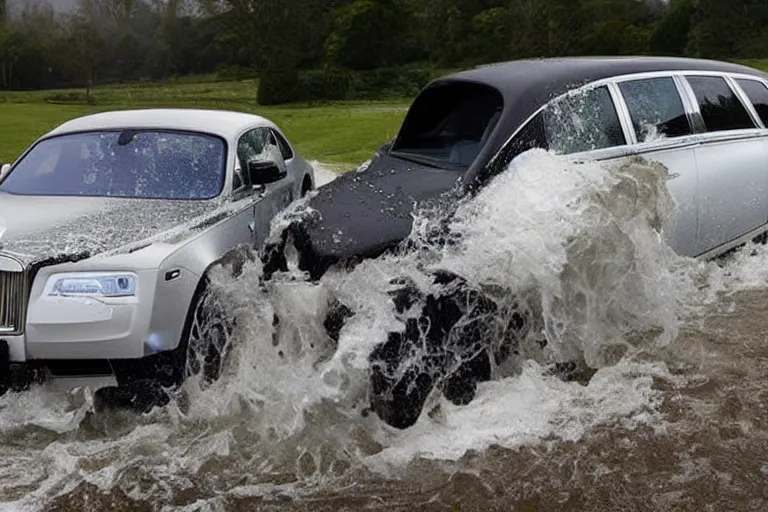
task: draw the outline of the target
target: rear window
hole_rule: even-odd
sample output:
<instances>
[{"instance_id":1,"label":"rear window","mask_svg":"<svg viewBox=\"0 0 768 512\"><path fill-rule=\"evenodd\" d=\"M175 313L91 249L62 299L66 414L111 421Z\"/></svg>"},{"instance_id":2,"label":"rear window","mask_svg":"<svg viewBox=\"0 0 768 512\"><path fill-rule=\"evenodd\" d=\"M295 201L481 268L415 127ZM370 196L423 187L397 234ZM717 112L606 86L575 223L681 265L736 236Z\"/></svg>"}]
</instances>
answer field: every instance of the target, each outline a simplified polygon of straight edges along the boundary
<instances>
[{"instance_id":1,"label":"rear window","mask_svg":"<svg viewBox=\"0 0 768 512\"><path fill-rule=\"evenodd\" d=\"M466 168L473 162L490 135L499 119L503 106L503 98L497 90L487 86L470 83L455 82L431 87L423 91L416 99L411 107L398 136L391 149L390 154L437 167L450 168Z\"/></svg>"},{"instance_id":2,"label":"rear window","mask_svg":"<svg viewBox=\"0 0 768 512\"><path fill-rule=\"evenodd\" d=\"M762 82L746 79L739 79L737 81L741 88L742 88L753 105L764 125L768 127L768 88Z\"/></svg>"},{"instance_id":3,"label":"rear window","mask_svg":"<svg viewBox=\"0 0 768 512\"><path fill-rule=\"evenodd\" d=\"M564 97L550 104L543 112L543 121L549 148L556 154L568 154L626 145L626 142L621 125L613 100L606 86L598 86Z\"/></svg>"},{"instance_id":4,"label":"rear window","mask_svg":"<svg viewBox=\"0 0 768 512\"><path fill-rule=\"evenodd\" d=\"M724 78L711 76L688 76L687 80L696 96L706 128L710 132L756 128L746 109Z\"/></svg>"}]
</instances>

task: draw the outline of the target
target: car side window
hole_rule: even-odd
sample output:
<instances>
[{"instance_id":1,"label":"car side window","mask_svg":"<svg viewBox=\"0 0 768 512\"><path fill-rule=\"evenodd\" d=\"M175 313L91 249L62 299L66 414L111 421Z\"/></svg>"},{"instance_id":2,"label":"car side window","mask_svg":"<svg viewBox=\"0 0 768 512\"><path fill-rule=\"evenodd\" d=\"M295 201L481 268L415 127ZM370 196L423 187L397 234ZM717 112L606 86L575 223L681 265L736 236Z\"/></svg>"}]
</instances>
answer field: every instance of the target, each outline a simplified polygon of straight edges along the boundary
<instances>
[{"instance_id":1,"label":"car side window","mask_svg":"<svg viewBox=\"0 0 768 512\"><path fill-rule=\"evenodd\" d=\"M753 105L764 125L768 128L768 87L763 83L756 80L744 79L737 79L736 81L743 90Z\"/></svg>"},{"instance_id":2,"label":"car side window","mask_svg":"<svg viewBox=\"0 0 768 512\"><path fill-rule=\"evenodd\" d=\"M699 105L704 123L709 132L755 128L755 125L746 109L724 78L715 76L688 76L686 78L692 89Z\"/></svg>"},{"instance_id":3,"label":"car side window","mask_svg":"<svg viewBox=\"0 0 768 512\"><path fill-rule=\"evenodd\" d=\"M670 138L691 135L693 131L678 90L672 77L659 77L655 78L634 80L619 83L619 88L627 105L638 142L645 142L658 136Z\"/></svg>"},{"instance_id":4,"label":"car side window","mask_svg":"<svg viewBox=\"0 0 768 512\"><path fill-rule=\"evenodd\" d=\"M275 130L271 130L276 143L280 150L284 161L289 161L295 156L289 144L281 134Z\"/></svg>"},{"instance_id":5,"label":"car side window","mask_svg":"<svg viewBox=\"0 0 768 512\"><path fill-rule=\"evenodd\" d=\"M237 150L241 166L245 168L248 162L258 157L264 150L269 140L269 131L265 128L256 128L245 133L239 138Z\"/></svg>"},{"instance_id":6,"label":"car side window","mask_svg":"<svg viewBox=\"0 0 768 512\"><path fill-rule=\"evenodd\" d=\"M626 145L626 141L612 97L606 86L599 86L564 97L547 106L542 112L548 147L557 154L568 154Z\"/></svg>"},{"instance_id":7,"label":"car side window","mask_svg":"<svg viewBox=\"0 0 768 512\"><path fill-rule=\"evenodd\" d=\"M244 186L247 186L250 182L247 171L248 162L258 157L264 150L269 139L269 131L265 128L255 128L245 133L239 138L237 146L237 155L239 162L240 171L235 173L233 181L233 190L237 190Z\"/></svg>"}]
</instances>

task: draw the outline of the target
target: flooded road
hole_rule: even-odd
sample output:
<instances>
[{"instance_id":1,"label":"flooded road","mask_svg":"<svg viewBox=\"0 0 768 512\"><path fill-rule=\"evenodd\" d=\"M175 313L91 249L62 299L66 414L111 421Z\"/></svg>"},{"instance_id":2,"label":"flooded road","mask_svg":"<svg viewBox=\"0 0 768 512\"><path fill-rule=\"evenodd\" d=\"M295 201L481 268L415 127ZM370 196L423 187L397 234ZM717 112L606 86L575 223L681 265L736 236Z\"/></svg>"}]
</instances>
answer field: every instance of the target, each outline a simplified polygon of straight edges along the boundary
<instances>
[{"instance_id":1,"label":"flooded road","mask_svg":"<svg viewBox=\"0 0 768 512\"><path fill-rule=\"evenodd\" d=\"M610 171L594 166L564 169L538 156L462 210L455 228L465 240L455 250L371 261L347 274L331 274L318 287L288 279L260 292L255 285L259 268L248 269L235 283L222 278L239 318L248 318L238 336L242 342L223 381L204 391L189 383L189 403L174 403L143 417L124 412L93 415L90 390L63 393L41 388L0 400L0 499L2 510L155 510L159 511L280 510L649 510L768 510L768 246L750 246L717 262L704 263L675 257L653 233L657 219L668 214L662 179L643 165ZM553 354L582 357L596 372L589 379L567 382L545 374L546 357L532 351L480 388L474 402L459 408L436 396L415 426L405 431L391 429L363 411L365 404L365 355L394 322L382 285L393 275L418 276L424 265L438 265L477 281L492 282L538 305ZM341 297L361 311L333 348L319 332L328 294ZM279 351L270 343L273 312L290 316ZM550 183L543 198L539 180Z\"/></svg>"}]
</instances>

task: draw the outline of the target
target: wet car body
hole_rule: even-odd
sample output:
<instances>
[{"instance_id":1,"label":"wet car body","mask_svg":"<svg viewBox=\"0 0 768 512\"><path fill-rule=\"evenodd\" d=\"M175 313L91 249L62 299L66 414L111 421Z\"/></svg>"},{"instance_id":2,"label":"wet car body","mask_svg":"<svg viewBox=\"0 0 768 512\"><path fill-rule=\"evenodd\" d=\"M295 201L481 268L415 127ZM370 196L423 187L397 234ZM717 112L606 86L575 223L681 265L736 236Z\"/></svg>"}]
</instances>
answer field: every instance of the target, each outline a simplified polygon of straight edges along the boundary
<instances>
[{"instance_id":1,"label":"wet car body","mask_svg":"<svg viewBox=\"0 0 768 512\"><path fill-rule=\"evenodd\" d=\"M684 256L711 259L765 232L768 227L768 74L742 65L708 60L648 57L607 57L528 60L495 64L453 74L433 81L414 100L395 139L382 147L367 164L318 189L307 205L314 212L288 226L279 240L264 252L267 276L288 268L284 248L289 243L297 247L299 268L316 281L332 266L344 267L391 250L401 250L411 232L414 210L432 202L441 203L446 219L450 217L451 206L479 190L523 152L540 147L571 161L595 160L609 162L638 156L663 164L668 171L668 188L678 206L673 223L662 233L672 249ZM436 364L443 370L431 375L408 370L398 372L411 376L398 380L392 378L410 348L424 336L413 323L427 319L447 333L457 319L448 306L478 292L461 286L427 296L407 284L394 294L395 304L418 296L423 305L421 319L405 319L404 331L391 334L371 356L371 401L374 409L387 423L404 429L416 421L427 393L437 385L456 403L465 403L473 396L475 381L487 378L487 364L474 361L450 370L447 361ZM355 313L341 305L328 316L329 331L337 335L346 318ZM427 335L437 352L446 339L434 333ZM480 333L462 335L457 343L476 344ZM435 282L442 285L461 279L436 274ZM517 330L526 323L522 318L514 318Z\"/></svg>"},{"instance_id":2,"label":"wet car body","mask_svg":"<svg viewBox=\"0 0 768 512\"><path fill-rule=\"evenodd\" d=\"M192 332L196 333L196 350L206 352L212 342L195 324L207 303L208 271L219 263L238 260L265 240L273 216L314 187L314 169L296 152L276 125L261 116L225 111L182 109L150 109L96 114L68 121L38 139L11 165L4 166L0 189L0 357L0 391L25 388L31 381L49 381L64 389L83 385L127 387L134 383L153 379L168 385L182 381L188 373Z\"/></svg>"}]
</instances>

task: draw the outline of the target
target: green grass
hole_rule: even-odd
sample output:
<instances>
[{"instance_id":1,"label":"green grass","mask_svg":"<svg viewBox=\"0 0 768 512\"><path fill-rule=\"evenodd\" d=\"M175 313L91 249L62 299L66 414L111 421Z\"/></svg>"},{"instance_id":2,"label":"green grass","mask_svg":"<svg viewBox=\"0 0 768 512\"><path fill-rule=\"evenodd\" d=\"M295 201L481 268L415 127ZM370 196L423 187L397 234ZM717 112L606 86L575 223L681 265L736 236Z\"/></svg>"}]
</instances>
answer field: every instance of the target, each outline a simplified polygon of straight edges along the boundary
<instances>
[{"instance_id":1,"label":"green grass","mask_svg":"<svg viewBox=\"0 0 768 512\"><path fill-rule=\"evenodd\" d=\"M310 105L292 105L273 107L260 107L256 101L257 80L227 82L186 82L143 83L98 87L93 90L96 105L50 103L51 98L60 98L69 91L0 92L0 162L11 162L35 139L62 122L85 114L109 110L158 107L213 108L248 112L263 115L278 124L306 158L339 165L352 167L368 159L381 144L395 135L404 116L409 99L374 102L345 102Z\"/></svg>"}]
</instances>

